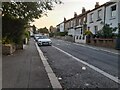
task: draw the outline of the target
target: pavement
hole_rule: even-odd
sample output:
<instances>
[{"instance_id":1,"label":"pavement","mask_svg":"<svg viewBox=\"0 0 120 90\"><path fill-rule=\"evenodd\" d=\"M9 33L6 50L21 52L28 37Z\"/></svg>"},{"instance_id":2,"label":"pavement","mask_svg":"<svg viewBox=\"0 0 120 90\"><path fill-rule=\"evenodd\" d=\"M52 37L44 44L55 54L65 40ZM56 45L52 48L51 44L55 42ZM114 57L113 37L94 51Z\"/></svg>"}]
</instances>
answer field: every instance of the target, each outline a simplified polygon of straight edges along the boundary
<instances>
[{"instance_id":1,"label":"pavement","mask_svg":"<svg viewBox=\"0 0 120 90\"><path fill-rule=\"evenodd\" d=\"M52 86L45 70L45 68L42 62L36 47L35 44L34 40L32 38L29 43L29 45L24 46L24 50L19 50L14 53L13 54L13 55L6 56L2 56L2 76L3 74L2 81L2 88L52 88Z\"/></svg>"}]
</instances>

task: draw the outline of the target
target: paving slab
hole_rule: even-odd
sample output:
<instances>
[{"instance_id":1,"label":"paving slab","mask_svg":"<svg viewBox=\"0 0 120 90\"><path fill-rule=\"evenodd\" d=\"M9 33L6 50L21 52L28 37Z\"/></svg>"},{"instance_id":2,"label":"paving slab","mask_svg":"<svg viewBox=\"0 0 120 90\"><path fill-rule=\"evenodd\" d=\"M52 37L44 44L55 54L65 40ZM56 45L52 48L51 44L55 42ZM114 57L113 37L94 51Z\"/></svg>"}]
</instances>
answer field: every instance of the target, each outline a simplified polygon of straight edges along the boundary
<instances>
[{"instance_id":1,"label":"paving slab","mask_svg":"<svg viewBox=\"0 0 120 90\"><path fill-rule=\"evenodd\" d=\"M14 53L13 54L13 55L6 56L2 56L2 76L3 74L2 81L2 88L49 88L53 87L51 85L48 77L42 62L39 56L38 52L36 48L35 43L33 39L31 39L28 46L27 44L24 48L24 50L19 50Z\"/></svg>"}]
</instances>

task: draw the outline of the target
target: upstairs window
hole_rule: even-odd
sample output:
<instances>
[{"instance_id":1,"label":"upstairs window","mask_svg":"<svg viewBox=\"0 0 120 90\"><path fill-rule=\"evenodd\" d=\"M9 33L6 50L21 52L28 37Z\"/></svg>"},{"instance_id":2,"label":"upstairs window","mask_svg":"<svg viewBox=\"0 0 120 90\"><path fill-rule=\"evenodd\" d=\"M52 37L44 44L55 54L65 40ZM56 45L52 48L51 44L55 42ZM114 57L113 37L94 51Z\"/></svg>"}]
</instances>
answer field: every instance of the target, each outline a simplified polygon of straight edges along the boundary
<instances>
[{"instance_id":1,"label":"upstairs window","mask_svg":"<svg viewBox=\"0 0 120 90\"><path fill-rule=\"evenodd\" d=\"M75 26L74 25L74 21L71 21L71 27Z\"/></svg>"},{"instance_id":2,"label":"upstairs window","mask_svg":"<svg viewBox=\"0 0 120 90\"><path fill-rule=\"evenodd\" d=\"M76 26L80 25L79 24L79 19L76 19Z\"/></svg>"},{"instance_id":3,"label":"upstairs window","mask_svg":"<svg viewBox=\"0 0 120 90\"><path fill-rule=\"evenodd\" d=\"M93 23L93 13L91 13L90 16L90 23Z\"/></svg>"},{"instance_id":4,"label":"upstairs window","mask_svg":"<svg viewBox=\"0 0 120 90\"><path fill-rule=\"evenodd\" d=\"M79 25L83 24L81 23L81 19L79 19Z\"/></svg>"},{"instance_id":5,"label":"upstairs window","mask_svg":"<svg viewBox=\"0 0 120 90\"><path fill-rule=\"evenodd\" d=\"M86 17L84 17L83 20L84 23L86 23Z\"/></svg>"},{"instance_id":6,"label":"upstairs window","mask_svg":"<svg viewBox=\"0 0 120 90\"><path fill-rule=\"evenodd\" d=\"M72 26L76 26L76 20L74 20L74 25Z\"/></svg>"},{"instance_id":7,"label":"upstairs window","mask_svg":"<svg viewBox=\"0 0 120 90\"><path fill-rule=\"evenodd\" d=\"M111 7L111 18L115 18L116 16L116 5L115 5Z\"/></svg>"},{"instance_id":8,"label":"upstairs window","mask_svg":"<svg viewBox=\"0 0 120 90\"><path fill-rule=\"evenodd\" d=\"M71 22L69 20L69 29L71 26Z\"/></svg>"},{"instance_id":9,"label":"upstairs window","mask_svg":"<svg viewBox=\"0 0 120 90\"><path fill-rule=\"evenodd\" d=\"M102 9L98 10L98 20L101 20L102 18L102 10L100 10Z\"/></svg>"}]
</instances>

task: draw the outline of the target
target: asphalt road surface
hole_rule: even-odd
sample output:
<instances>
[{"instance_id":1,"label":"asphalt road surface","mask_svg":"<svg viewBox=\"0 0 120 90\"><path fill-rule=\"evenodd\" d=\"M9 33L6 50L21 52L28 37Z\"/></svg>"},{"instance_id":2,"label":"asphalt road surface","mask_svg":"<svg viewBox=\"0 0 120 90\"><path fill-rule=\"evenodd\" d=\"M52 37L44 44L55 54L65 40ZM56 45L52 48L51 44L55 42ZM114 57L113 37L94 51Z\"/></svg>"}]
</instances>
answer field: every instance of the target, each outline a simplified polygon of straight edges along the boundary
<instances>
[{"instance_id":1,"label":"asphalt road surface","mask_svg":"<svg viewBox=\"0 0 120 90\"><path fill-rule=\"evenodd\" d=\"M118 88L119 86L119 84L113 80L111 79L113 76L115 79L118 78L118 55L116 54L106 52L99 50L86 47L78 45L72 44L74 43L67 42L60 40L52 39L53 45L54 46L42 46L40 47L48 61L50 65L57 77L61 84L63 88ZM79 59L84 62L88 64L90 65L85 65L85 64L78 61L77 59ZM95 67L96 67L95 69L91 68L88 66ZM104 75L100 73L105 72ZM109 79L107 76L111 75ZM99 70L96 69L97 67Z\"/></svg>"}]
</instances>

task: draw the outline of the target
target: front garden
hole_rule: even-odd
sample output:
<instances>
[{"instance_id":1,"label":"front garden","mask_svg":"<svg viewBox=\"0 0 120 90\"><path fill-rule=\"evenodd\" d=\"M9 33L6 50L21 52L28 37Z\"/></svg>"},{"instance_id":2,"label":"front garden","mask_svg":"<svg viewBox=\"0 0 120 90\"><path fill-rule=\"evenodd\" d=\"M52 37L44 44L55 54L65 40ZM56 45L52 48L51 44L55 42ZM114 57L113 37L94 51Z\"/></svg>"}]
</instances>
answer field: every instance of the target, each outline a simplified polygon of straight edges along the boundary
<instances>
[{"instance_id":1,"label":"front garden","mask_svg":"<svg viewBox=\"0 0 120 90\"><path fill-rule=\"evenodd\" d=\"M103 47L112 48L116 49L120 49L119 46L120 46L119 39L120 41L119 35L120 33L117 34L116 32L117 28L113 28L106 24L107 25L104 25L102 29L97 32L96 34L91 34L93 33L89 31L89 34L87 30L86 36L86 40L87 44L92 45Z\"/></svg>"}]
</instances>

